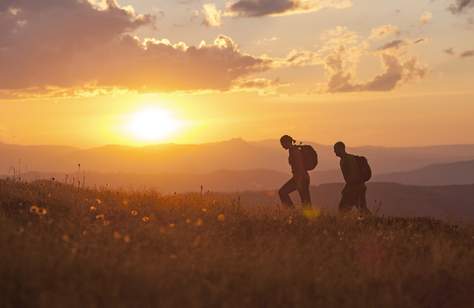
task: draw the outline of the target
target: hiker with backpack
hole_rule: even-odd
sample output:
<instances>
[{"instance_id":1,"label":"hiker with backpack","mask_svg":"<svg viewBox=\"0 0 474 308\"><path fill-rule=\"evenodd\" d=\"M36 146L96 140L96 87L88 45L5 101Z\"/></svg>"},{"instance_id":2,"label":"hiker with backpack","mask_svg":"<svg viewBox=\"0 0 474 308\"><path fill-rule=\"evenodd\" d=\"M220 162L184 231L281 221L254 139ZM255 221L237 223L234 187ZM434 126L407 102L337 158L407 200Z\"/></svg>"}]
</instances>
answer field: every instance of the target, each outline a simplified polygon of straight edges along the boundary
<instances>
[{"instance_id":1,"label":"hiker with backpack","mask_svg":"<svg viewBox=\"0 0 474 308\"><path fill-rule=\"evenodd\" d=\"M370 215L371 213L367 206L366 195L367 188L365 183L369 181L372 175L370 167L366 158L361 156L352 155L347 153L345 144L342 142L337 142L334 146L334 152L340 159L340 165L346 184L342 192L342 197L339 206L340 213L347 213L355 206L361 214Z\"/></svg>"},{"instance_id":2,"label":"hiker with backpack","mask_svg":"<svg viewBox=\"0 0 474 308\"><path fill-rule=\"evenodd\" d=\"M283 148L289 151L289 162L293 176L287 183L283 185L279 191L279 196L282 203L290 208L294 208L294 205L289 195L291 193L298 190L303 206L311 206L310 185L310 178L308 171L312 170L316 167L318 160L316 151L310 145L296 145L296 141L290 136L286 135L280 138L280 142Z\"/></svg>"}]
</instances>

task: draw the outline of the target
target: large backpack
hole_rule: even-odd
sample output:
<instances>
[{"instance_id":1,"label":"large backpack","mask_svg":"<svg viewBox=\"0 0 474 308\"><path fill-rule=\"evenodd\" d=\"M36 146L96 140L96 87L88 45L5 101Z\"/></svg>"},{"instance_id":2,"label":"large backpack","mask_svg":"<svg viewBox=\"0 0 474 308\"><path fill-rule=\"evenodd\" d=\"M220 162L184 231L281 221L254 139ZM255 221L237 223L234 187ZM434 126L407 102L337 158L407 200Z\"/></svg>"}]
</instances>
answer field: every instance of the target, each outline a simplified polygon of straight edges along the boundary
<instances>
[{"instance_id":1,"label":"large backpack","mask_svg":"<svg viewBox=\"0 0 474 308\"><path fill-rule=\"evenodd\" d=\"M308 145L299 145L298 147L302 154L305 168L308 171L314 170L318 164L318 155L317 153L312 146Z\"/></svg>"},{"instance_id":2,"label":"large backpack","mask_svg":"<svg viewBox=\"0 0 474 308\"><path fill-rule=\"evenodd\" d=\"M365 157L361 156L356 156L356 160L358 168L359 173L359 177L363 182L367 182L371 179L372 175L372 171L367 159Z\"/></svg>"}]
</instances>

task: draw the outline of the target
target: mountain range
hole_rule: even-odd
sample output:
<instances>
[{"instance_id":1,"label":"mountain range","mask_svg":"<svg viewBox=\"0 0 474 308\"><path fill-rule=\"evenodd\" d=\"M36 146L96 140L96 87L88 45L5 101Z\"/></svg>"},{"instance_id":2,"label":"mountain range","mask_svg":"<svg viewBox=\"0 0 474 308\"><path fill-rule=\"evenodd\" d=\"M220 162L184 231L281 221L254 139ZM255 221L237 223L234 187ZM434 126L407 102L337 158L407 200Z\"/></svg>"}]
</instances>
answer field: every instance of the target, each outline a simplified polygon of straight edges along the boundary
<instances>
[{"instance_id":1,"label":"mountain range","mask_svg":"<svg viewBox=\"0 0 474 308\"><path fill-rule=\"evenodd\" d=\"M280 146L277 140L250 142L238 139L228 141L196 145L187 145L167 144L143 147L132 147L113 145L88 149L59 146L29 146L0 144L0 174L7 176L20 176L25 180L49 179L54 178L58 181L93 186L105 186L134 189L151 188L166 192L200 191L202 185L204 190L217 191L225 191L266 190L278 188L290 177L286 153ZM447 145L441 146L394 148L380 147L363 147L349 148L349 152L367 156L374 172L373 182L391 182L412 185L458 185L474 183L474 145ZM332 151L332 146L310 143L319 153L319 166L311 174L313 185L343 182L337 158Z\"/></svg>"},{"instance_id":2,"label":"mountain range","mask_svg":"<svg viewBox=\"0 0 474 308\"><path fill-rule=\"evenodd\" d=\"M208 173L223 170L271 170L288 173L287 153L282 149L277 140L271 140L251 142L240 139L233 139L227 141L212 143L191 145L181 144L165 144L141 147L134 147L114 145L85 149L61 146L31 146L4 144L0 144L0 174L13 173L13 168L25 171L50 172L62 172L69 173L78 171L78 163L82 169L90 172L151 174L164 173ZM412 147L391 148L371 146L348 148L349 152L365 156L369 159L375 174L381 174L410 171L416 169L425 167L432 164L449 163L474 159L474 145L444 145L442 146ZM308 142L318 151L319 157L318 171L338 170L338 161L333 152L332 146Z\"/></svg>"}]
</instances>

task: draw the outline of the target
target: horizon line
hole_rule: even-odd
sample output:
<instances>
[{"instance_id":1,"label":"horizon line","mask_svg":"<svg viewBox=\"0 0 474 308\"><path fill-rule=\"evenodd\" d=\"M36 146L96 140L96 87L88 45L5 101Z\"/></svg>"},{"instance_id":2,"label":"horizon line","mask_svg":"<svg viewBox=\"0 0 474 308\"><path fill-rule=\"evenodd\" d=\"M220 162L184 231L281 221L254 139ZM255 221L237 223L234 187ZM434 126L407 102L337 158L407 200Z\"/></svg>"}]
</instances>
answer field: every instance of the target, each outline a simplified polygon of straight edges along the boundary
<instances>
[{"instance_id":1,"label":"horizon line","mask_svg":"<svg viewBox=\"0 0 474 308\"><path fill-rule=\"evenodd\" d=\"M228 143L238 141L248 143L255 143L274 142L278 145L279 143L278 138L273 139L269 138L263 139L247 139L240 137L234 137L236 138L231 138L214 141L195 143L183 143L171 142L153 143L141 145L136 145L118 144L112 143L93 146L79 146L63 144L46 144L42 143L34 144L8 143L0 140L0 145L30 147L59 147L72 148L80 150L89 150L110 147L118 147L140 149L161 146L197 146L217 144ZM474 143L453 143L451 144L433 144L411 145L382 145L372 144L352 145L348 145L347 148L381 148L394 149L419 148L438 147L461 146L474 146ZM308 144L325 147L332 147L331 144L320 143L309 140L304 140L300 142Z\"/></svg>"}]
</instances>

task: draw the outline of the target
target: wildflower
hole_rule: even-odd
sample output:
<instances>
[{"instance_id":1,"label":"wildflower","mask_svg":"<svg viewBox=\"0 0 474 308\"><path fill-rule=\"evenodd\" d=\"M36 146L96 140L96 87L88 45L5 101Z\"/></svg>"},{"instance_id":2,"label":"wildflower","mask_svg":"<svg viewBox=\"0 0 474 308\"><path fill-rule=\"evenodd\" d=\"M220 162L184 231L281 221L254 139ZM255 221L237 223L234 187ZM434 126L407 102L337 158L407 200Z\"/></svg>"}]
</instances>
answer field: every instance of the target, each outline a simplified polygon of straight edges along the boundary
<instances>
[{"instance_id":1,"label":"wildflower","mask_svg":"<svg viewBox=\"0 0 474 308\"><path fill-rule=\"evenodd\" d=\"M305 209L303 210L303 214L307 219L312 220L317 218L321 216L321 212L317 209L309 208L311 209Z\"/></svg>"},{"instance_id":2,"label":"wildflower","mask_svg":"<svg viewBox=\"0 0 474 308\"><path fill-rule=\"evenodd\" d=\"M91 206L90 209L91 212L93 212L97 210L98 209L94 206Z\"/></svg>"},{"instance_id":3,"label":"wildflower","mask_svg":"<svg viewBox=\"0 0 474 308\"><path fill-rule=\"evenodd\" d=\"M203 221L200 217L198 220L197 218L195 225L199 227L203 225Z\"/></svg>"},{"instance_id":4,"label":"wildflower","mask_svg":"<svg viewBox=\"0 0 474 308\"><path fill-rule=\"evenodd\" d=\"M132 216L137 216L138 215L138 211L136 210L132 210L131 213Z\"/></svg>"},{"instance_id":5,"label":"wildflower","mask_svg":"<svg viewBox=\"0 0 474 308\"><path fill-rule=\"evenodd\" d=\"M39 210L39 207L36 205L32 205L30 208L30 213L37 214L38 214Z\"/></svg>"},{"instance_id":6,"label":"wildflower","mask_svg":"<svg viewBox=\"0 0 474 308\"><path fill-rule=\"evenodd\" d=\"M150 217L146 216L145 215L142 219L142 220L144 223L148 223L150 221Z\"/></svg>"},{"instance_id":7,"label":"wildflower","mask_svg":"<svg viewBox=\"0 0 474 308\"><path fill-rule=\"evenodd\" d=\"M38 215L43 216L47 214L47 209L43 208L39 208L38 213Z\"/></svg>"},{"instance_id":8,"label":"wildflower","mask_svg":"<svg viewBox=\"0 0 474 308\"><path fill-rule=\"evenodd\" d=\"M129 235L125 235L123 238L123 239L125 243L128 243L132 240L131 239Z\"/></svg>"},{"instance_id":9,"label":"wildflower","mask_svg":"<svg viewBox=\"0 0 474 308\"><path fill-rule=\"evenodd\" d=\"M102 200L97 198L96 201L96 202L98 205L102 204Z\"/></svg>"},{"instance_id":10,"label":"wildflower","mask_svg":"<svg viewBox=\"0 0 474 308\"><path fill-rule=\"evenodd\" d=\"M208 210L206 208L202 208L202 212L206 213Z\"/></svg>"},{"instance_id":11,"label":"wildflower","mask_svg":"<svg viewBox=\"0 0 474 308\"><path fill-rule=\"evenodd\" d=\"M114 239L116 240L120 240L122 238L121 234L117 231L116 230L113 234Z\"/></svg>"},{"instance_id":12,"label":"wildflower","mask_svg":"<svg viewBox=\"0 0 474 308\"><path fill-rule=\"evenodd\" d=\"M225 220L225 215L224 214L220 214L217 216L217 220L220 222L224 222Z\"/></svg>"},{"instance_id":13,"label":"wildflower","mask_svg":"<svg viewBox=\"0 0 474 308\"><path fill-rule=\"evenodd\" d=\"M98 214L100 215L96 215L96 219L99 220L104 220L105 219L105 215L103 214Z\"/></svg>"}]
</instances>

